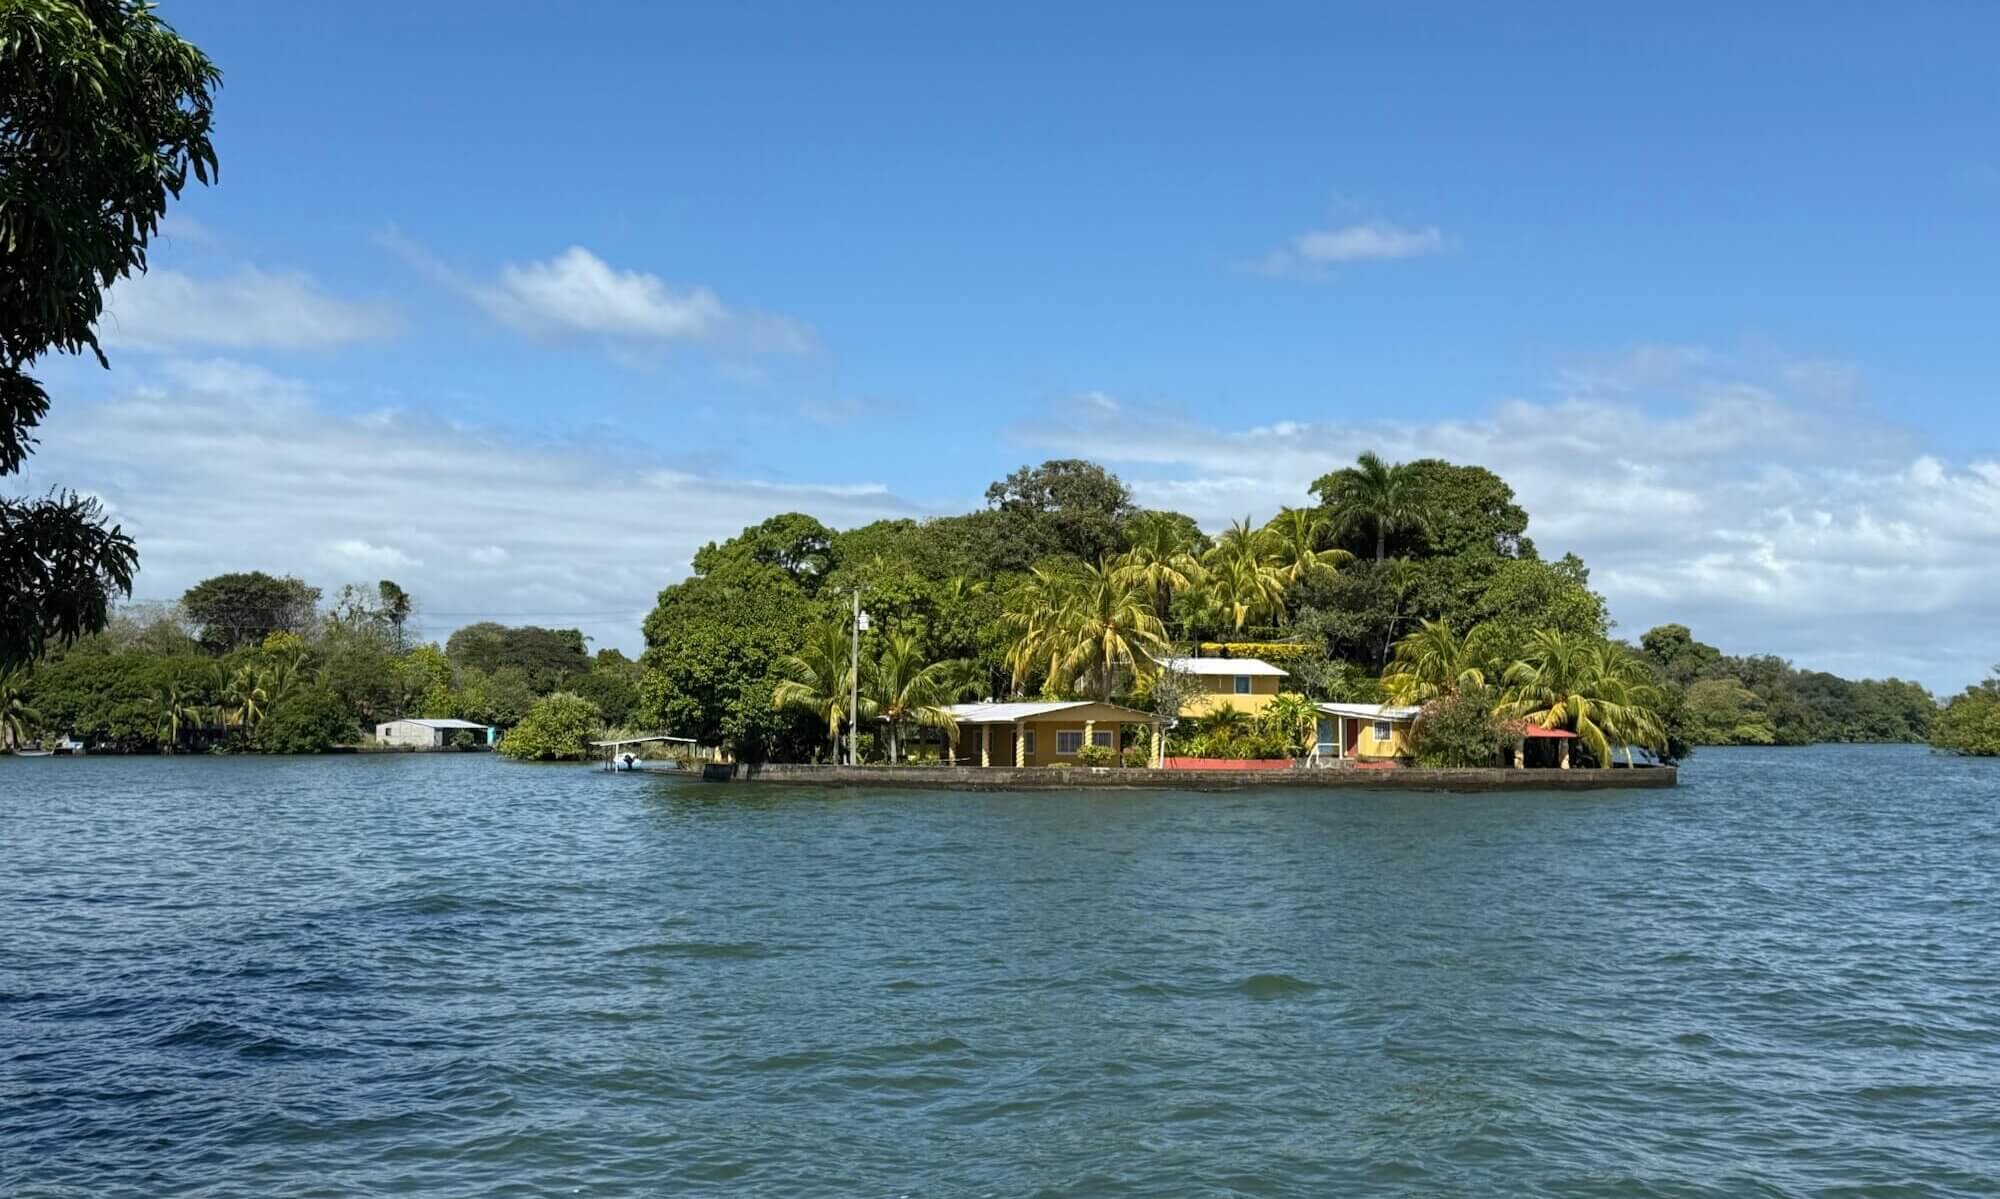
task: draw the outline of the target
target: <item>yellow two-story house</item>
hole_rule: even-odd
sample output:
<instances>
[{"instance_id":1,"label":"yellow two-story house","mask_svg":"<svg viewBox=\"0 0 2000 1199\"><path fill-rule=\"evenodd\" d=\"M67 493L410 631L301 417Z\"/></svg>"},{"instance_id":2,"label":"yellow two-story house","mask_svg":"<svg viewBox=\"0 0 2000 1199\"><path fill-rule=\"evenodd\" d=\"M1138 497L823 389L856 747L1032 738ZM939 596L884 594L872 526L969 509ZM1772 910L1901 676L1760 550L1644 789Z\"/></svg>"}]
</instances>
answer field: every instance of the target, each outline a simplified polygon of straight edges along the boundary
<instances>
[{"instance_id":1,"label":"yellow two-story house","mask_svg":"<svg viewBox=\"0 0 2000 1199\"><path fill-rule=\"evenodd\" d=\"M1196 691L1183 699L1180 715L1187 717L1205 716L1227 704L1252 717L1258 714L1280 693L1287 672L1262 660L1253 658L1198 658L1181 657L1159 660L1162 668L1192 677Z\"/></svg>"}]
</instances>

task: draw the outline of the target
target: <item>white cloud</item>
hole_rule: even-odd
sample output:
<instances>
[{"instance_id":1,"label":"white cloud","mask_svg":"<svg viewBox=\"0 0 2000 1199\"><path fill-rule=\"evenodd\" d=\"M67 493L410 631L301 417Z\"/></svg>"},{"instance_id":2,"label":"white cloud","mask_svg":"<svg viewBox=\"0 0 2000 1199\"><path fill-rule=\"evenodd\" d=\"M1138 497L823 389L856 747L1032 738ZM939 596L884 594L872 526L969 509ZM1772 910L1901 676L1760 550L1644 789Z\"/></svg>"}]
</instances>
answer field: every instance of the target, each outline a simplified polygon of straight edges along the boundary
<instances>
[{"instance_id":1,"label":"white cloud","mask_svg":"<svg viewBox=\"0 0 2000 1199\"><path fill-rule=\"evenodd\" d=\"M228 275L200 278L161 267L117 283L108 293L98 334L106 345L149 350L188 348L311 350L392 336L400 329L396 316L387 306L343 300L325 294L309 276L299 272L270 272L243 266Z\"/></svg>"},{"instance_id":2,"label":"white cloud","mask_svg":"<svg viewBox=\"0 0 2000 1199\"><path fill-rule=\"evenodd\" d=\"M1550 398L1503 401L1473 419L1363 424L1332 415L1231 428L1167 413L1127 410L1114 421L1074 409L1064 422L1020 427L1016 436L1048 451L1097 456L1125 474L1142 503L1184 510L1212 529L1245 514L1308 501L1310 481L1372 448L1393 459L1434 456L1491 467L1512 484L1533 518L1529 532L1545 557L1575 551L1587 561L1625 636L1673 619L1732 652L1777 652L1812 667L1848 674L1899 674L1953 690L1984 675L2000 648L2000 463L1927 456L1872 413L1830 411L1815 401L1823 374L1744 364L1706 352L1680 355L1677 369L1662 372L1657 356L1643 366L1648 396L1636 399L1626 377L1580 383L1570 374Z\"/></svg>"},{"instance_id":3,"label":"white cloud","mask_svg":"<svg viewBox=\"0 0 2000 1199\"><path fill-rule=\"evenodd\" d=\"M393 577L418 597L424 635L442 637L459 625L483 618L579 626L601 644L638 648L640 622L661 587L683 575L695 549L777 512L803 509L839 526L916 512L877 483L811 484L734 479L608 459L599 446L549 447L439 424L406 412L391 421L330 411L311 384L227 360L169 363L151 384L106 401L74 401L56 408L34 462L38 487L81 481L111 501L141 549L140 598L171 598L199 579L228 568L297 573L330 590L345 582Z\"/></svg>"},{"instance_id":4,"label":"white cloud","mask_svg":"<svg viewBox=\"0 0 2000 1199\"><path fill-rule=\"evenodd\" d=\"M1333 264L1401 259L1440 253L1448 247L1448 239L1438 226L1408 227L1377 220L1331 228L1305 231L1292 238L1288 244L1267 254L1258 268L1265 273L1277 275L1317 274Z\"/></svg>"},{"instance_id":5,"label":"white cloud","mask_svg":"<svg viewBox=\"0 0 2000 1199\"><path fill-rule=\"evenodd\" d=\"M493 279L472 279L447 265L412 240L392 230L377 240L432 278L462 294L500 323L528 336L550 340L581 337L607 340L619 354L630 354L630 345L698 343L732 350L762 353L805 353L815 346L811 328L791 318L728 305L708 286L671 284L651 273L618 269L583 246L572 246L548 259L504 265Z\"/></svg>"}]
</instances>

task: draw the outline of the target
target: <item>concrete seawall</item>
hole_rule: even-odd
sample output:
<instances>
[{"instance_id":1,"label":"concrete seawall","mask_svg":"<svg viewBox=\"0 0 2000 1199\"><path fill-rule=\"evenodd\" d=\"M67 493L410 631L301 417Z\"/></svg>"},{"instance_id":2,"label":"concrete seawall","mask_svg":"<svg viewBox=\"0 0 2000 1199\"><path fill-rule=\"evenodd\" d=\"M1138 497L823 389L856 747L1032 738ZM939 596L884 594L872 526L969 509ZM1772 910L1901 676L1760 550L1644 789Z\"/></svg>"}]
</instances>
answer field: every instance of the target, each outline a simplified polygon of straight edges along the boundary
<instances>
[{"instance_id":1,"label":"concrete seawall","mask_svg":"<svg viewBox=\"0 0 2000 1199\"><path fill-rule=\"evenodd\" d=\"M1277 787L1307 789L1454 791L1475 792L1670 788L1678 782L1674 767L1639 769L1364 769L1342 768L1277 770L1248 772L1199 770L1066 767L996 768L933 766L845 766L810 764L739 764L735 766L710 766L703 776L713 781L746 781L779 784L888 787L990 791L1071 790L1091 788L1220 791Z\"/></svg>"}]
</instances>

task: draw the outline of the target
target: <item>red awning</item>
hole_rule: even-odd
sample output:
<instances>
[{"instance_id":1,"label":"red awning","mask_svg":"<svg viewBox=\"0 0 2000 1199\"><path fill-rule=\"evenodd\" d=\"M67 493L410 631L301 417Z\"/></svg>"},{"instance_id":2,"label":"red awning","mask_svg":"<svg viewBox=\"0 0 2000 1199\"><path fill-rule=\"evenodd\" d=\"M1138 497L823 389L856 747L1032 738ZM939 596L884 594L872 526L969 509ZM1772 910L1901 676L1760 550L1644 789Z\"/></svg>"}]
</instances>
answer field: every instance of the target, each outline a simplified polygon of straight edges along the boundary
<instances>
[{"instance_id":1,"label":"red awning","mask_svg":"<svg viewBox=\"0 0 2000 1199\"><path fill-rule=\"evenodd\" d=\"M1569 730L1557 728L1544 728L1530 724L1524 728L1524 737L1530 738L1575 739L1578 735L1574 732Z\"/></svg>"}]
</instances>

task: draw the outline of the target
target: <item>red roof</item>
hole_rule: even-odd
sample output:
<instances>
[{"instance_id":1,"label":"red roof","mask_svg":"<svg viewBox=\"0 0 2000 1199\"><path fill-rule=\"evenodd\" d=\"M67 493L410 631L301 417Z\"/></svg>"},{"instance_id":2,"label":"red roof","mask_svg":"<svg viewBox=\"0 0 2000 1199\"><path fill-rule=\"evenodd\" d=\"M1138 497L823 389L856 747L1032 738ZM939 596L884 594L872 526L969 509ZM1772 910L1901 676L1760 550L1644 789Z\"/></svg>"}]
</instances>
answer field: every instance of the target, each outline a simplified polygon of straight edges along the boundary
<instances>
[{"instance_id":1,"label":"red roof","mask_svg":"<svg viewBox=\"0 0 2000 1199\"><path fill-rule=\"evenodd\" d=\"M1524 737L1531 738L1574 739L1579 735L1572 731L1558 728L1544 728L1530 724L1524 727Z\"/></svg>"}]
</instances>

